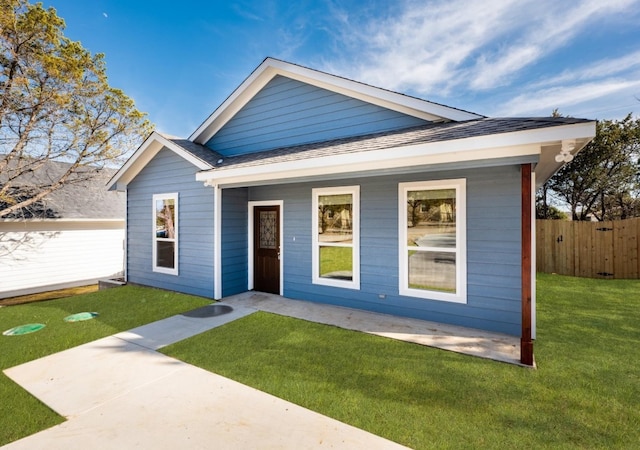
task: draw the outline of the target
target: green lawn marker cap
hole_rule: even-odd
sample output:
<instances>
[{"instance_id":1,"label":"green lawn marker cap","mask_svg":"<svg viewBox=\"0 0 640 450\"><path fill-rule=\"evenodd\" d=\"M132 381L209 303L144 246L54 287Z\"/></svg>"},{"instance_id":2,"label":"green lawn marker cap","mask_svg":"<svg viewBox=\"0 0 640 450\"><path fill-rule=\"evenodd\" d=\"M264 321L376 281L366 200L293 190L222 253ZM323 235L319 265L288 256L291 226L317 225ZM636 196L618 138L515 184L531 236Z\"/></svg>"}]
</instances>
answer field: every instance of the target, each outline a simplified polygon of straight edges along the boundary
<instances>
[{"instance_id":1,"label":"green lawn marker cap","mask_svg":"<svg viewBox=\"0 0 640 450\"><path fill-rule=\"evenodd\" d=\"M32 333L40 330L45 327L45 324L34 323L32 324L27 324L18 326L10 329L3 332L3 335L7 336L11 336L22 335Z\"/></svg>"}]
</instances>

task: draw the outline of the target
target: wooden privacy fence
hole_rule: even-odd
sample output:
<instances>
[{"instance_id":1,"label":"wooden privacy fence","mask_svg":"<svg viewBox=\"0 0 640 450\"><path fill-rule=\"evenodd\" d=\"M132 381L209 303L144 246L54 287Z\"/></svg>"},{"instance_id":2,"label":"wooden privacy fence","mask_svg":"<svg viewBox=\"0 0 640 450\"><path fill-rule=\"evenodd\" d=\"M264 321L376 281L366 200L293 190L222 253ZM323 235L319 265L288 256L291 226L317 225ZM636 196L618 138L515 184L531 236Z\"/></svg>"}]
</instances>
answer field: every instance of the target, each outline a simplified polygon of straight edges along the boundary
<instances>
[{"instance_id":1,"label":"wooden privacy fence","mask_svg":"<svg viewBox=\"0 0 640 450\"><path fill-rule=\"evenodd\" d=\"M640 279L640 248L638 244L640 233L640 218L618 221L594 222L549 220L536 220L536 249L537 271L573 276L593 278Z\"/></svg>"}]
</instances>

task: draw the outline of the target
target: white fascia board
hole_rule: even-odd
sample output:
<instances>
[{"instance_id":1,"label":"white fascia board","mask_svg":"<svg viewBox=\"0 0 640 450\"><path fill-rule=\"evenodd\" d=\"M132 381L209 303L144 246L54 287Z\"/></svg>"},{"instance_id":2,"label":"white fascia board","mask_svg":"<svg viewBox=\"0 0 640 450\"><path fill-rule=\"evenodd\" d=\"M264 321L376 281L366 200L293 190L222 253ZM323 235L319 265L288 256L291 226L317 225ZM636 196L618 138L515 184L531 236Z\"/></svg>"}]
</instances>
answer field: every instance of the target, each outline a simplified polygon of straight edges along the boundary
<instances>
[{"instance_id":1,"label":"white fascia board","mask_svg":"<svg viewBox=\"0 0 640 450\"><path fill-rule=\"evenodd\" d=\"M570 124L527 131L527 133L535 134L537 136L544 137L544 140L540 139L540 143L566 140L583 139L591 140L595 136L596 130L596 121L592 121L588 122L583 122L575 124Z\"/></svg>"},{"instance_id":2,"label":"white fascia board","mask_svg":"<svg viewBox=\"0 0 640 450\"><path fill-rule=\"evenodd\" d=\"M255 95L275 76L275 73L269 71L267 60L265 60L209 117L191 135L188 139L194 142L204 144L250 100Z\"/></svg>"},{"instance_id":3,"label":"white fascia board","mask_svg":"<svg viewBox=\"0 0 640 450\"><path fill-rule=\"evenodd\" d=\"M214 184L226 185L281 180L289 178L300 178L331 174L368 171L427 165L445 164L472 161L518 157L540 154L542 145L549 142L588 137L594 130L592 123L588 123L507 133L446 141L428 143L356 153L330 156L225 170L210 170L196 174L196 180Z\"/></svg>"},{"instance_id":4,"label":"white fascia board","mask_svg":"<svg viewBox=\"0 0 640 450\"><path fill-rule=\"evenodd\" d=\"M494 159L511 158L539 154L539 146L523 146L497 149L457 151L451 152L426 152L418 156L398 156L396 152L402 149L390 149L371 152L367 152L366 156L359 154L333 156L293 162L259 166L249 168L220 171L212 170L196 174L196 180L220 186L249 184L260 182L273 182L294 178L303 178L346 173L375 171L427 165L450 164L460 162Z\"/></svg>"},{"instance_id":5,"label":"white fascia board","mask_svg":"<svg viewBox=\"0 0 640 450\"><path fill-rule=\"evenodd\" d=\"M191 153L185 150L178 145L171 141L161 136L161 141L163 145L199 169L204 170L211 169L212 167L210 164L195 156Z\"/></svg>"},{"instance_id":6,"label":"white fascia board","mask_svg":"<svg viewBox=\"0 0 640 450\"><path fill-rule=\"evenodd\" d=\"M267 58L214 112L188 139L203 145L270 81L277 75L286 77L393 110L429 121L458 121L482 118L483 116L430 102L372 86L344 78L278 60Z\"/></svg>"},{"instance_id":7,"label":"white fascia board","mask_svg":"<svg viewBox=\"0 0 640 450\"><path fill-rule=\"evenodd\" d=\"M207 170L212 169L211 165L193 155L163 136L159 133L154 131L108 182L107 189L112 190L124 191L127 185L151 160L164 146L195 166L200 170Z\"/></svg>"},{"instance_id":8,"label":"white fascia board","mask_svg":"<svg viewBox=\"0 0 640 450\"><path fill-rule=\"evenodd\" d=\"M155 142L155 137L157 134L154 130L133 154L113 176L107 183L107 190L116 190L121 191L120 187L127 184L122 181L128 177L126 175L131 171L135 169L135 166L140 165L145 154L154 151L149 147L153 147ZM146 160L143 165L147 162Z\"/></svg>"}]
</instances>

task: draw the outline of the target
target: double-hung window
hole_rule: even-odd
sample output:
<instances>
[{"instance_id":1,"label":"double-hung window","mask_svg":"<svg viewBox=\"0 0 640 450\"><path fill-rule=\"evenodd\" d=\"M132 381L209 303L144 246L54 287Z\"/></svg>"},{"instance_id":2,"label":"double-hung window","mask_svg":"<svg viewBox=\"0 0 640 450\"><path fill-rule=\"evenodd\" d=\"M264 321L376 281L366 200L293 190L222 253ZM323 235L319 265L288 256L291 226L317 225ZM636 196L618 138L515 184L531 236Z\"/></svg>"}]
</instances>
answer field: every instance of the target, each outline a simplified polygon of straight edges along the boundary
<instances>
[{"instance_id":1,"label":"double-hung window","mask_svg":"<svg viewBox=\"0 0 640 450\"><path fill-rule=\"evenodd\" d=\"M313 283L330 286L359 289L360 285L359 228L359 186L320 188L312 190L313 201L312 214L313 219L312 238L312 257Z\"/></svg>"},{"instance_id":2,"label":"double-hung window","mask_svg":"<svg viewBox=\"0 0 640 450\"><path fill-rule=\"evenodd\" d=\"M401 295L461 303L466 303L466 179L399 183L399 255L400 281L399 290Z\"/></svg>"},{"instance_id":3,"label":"double-hung window","mask_svg":"<svg viewBox=\"0 0 640 450\"><path fill-rule=\"evenodd\" d=\"M167 274L178 275L178 193L172 193L170 194L158 194L153 196L153 271Z\"/></svg>"}]
</instances>

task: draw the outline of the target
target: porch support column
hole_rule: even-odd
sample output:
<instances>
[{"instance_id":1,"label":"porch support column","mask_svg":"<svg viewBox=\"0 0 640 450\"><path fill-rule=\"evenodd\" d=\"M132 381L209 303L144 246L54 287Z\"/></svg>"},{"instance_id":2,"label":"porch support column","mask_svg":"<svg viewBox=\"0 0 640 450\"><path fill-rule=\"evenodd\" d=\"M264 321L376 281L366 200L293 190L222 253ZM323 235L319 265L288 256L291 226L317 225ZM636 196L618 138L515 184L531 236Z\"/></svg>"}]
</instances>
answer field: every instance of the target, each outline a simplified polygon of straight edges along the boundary
<instances>
[{"instance_id":1,"label":"porch support column","mask_svg":"<svg viewBox=\"0 0 640 450\"><path fill-rule=\"evenodd\" d=\"M222 298L222 253L221 249L222 233L222 189L216 184L212 184L214 191L214 273L214 299L218 300Z\"/></svg>"},{"instance_id":2,"label":"porch support column","mask_svg":"<svg viewBox=\"0 0 640 450\"><path fill-rule=\"evenodd\" d=\"M522 279L521 312L522 316L521 323L521 341L520 345L521 353L520 362L525 365L533 366L534 362L533 352L532 329L532 173L531 164L521 164L521 226L522 234L521 239L522 253L521 281Z\"/></svg>"}]
</instances>

